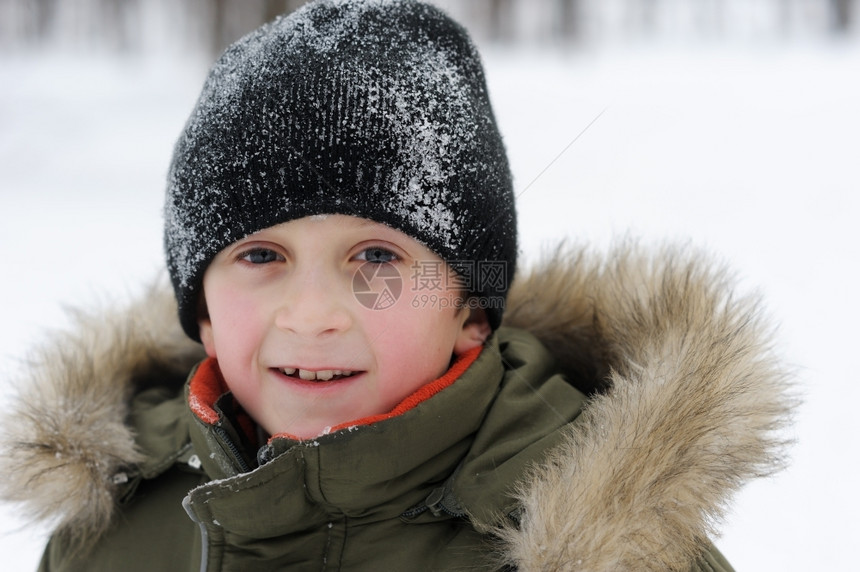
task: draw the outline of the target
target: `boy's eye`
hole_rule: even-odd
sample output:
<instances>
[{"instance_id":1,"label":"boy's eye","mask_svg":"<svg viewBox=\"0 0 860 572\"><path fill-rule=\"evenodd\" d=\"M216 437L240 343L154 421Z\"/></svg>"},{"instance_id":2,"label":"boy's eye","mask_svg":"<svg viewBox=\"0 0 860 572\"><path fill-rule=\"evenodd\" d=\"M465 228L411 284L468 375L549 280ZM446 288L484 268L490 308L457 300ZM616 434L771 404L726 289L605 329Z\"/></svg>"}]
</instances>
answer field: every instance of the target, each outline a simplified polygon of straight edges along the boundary
<instances>
[{"instance_id":1,"label":"boy's eye","mask_svg":"<svg viewBox=\"0 0 860 572\"><path fill-rule=\"evenodd\" d=\"M377 264L390 263L396 261L398 258L396 254L386 249L379 247L371 247L363 250L359 253L357 257L359 260Z\"/></svg>"},{"instance_id":2,"label":"boy's eye","mask_svg":"<svg viewBox=\"0 0 860 572\"><path fill-rule=\"evenodd\" d=\"M253 264L265 264L278 261L282 259L278 253L272 250L263 248L257 248L246 252L241 255L240 259Z\"/></svg>"}]
</instances>

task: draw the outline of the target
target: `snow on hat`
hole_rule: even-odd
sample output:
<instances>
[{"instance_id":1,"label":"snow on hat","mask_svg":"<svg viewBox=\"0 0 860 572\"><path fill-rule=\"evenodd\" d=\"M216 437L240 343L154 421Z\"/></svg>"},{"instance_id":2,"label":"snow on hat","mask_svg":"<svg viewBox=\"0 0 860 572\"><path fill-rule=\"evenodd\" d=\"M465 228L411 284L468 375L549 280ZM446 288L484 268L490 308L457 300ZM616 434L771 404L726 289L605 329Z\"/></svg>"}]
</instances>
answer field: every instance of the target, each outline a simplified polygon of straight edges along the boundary
<instances>
[{"instance_id":1,"label":"snow on hat","mask_svg":"<svg viewBox=\"0 0 860 572\"><path fill-rule=\"evenodd\" d=\"M261 27L228 48L211 69L199 99L177 143L169 172L165 210L165 249L182 325L189 337L199 340L197 310L204 272L216 254L231 243L276 224L316 214L345 214L369 219L394 227L424 244L457 269L471 293L485 305L491 327L498 327L516 259L516 216L509 165L489 101L481 61L465 30L436 8L413 0L320 0Z\"/></svg>"}]
</instances>

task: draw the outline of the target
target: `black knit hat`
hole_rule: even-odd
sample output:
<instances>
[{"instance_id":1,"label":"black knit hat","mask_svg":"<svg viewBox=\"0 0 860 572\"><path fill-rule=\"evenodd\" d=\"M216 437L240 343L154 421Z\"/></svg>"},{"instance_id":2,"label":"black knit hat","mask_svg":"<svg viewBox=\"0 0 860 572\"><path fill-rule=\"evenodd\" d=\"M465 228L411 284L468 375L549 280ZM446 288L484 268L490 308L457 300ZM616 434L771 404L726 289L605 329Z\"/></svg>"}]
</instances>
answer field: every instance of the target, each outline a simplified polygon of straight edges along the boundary
<instances>
[{"instance_id":1,"label":"black knit hat","mask_svg":"<svg viewBox=\"0 0 860 572\"><path fill-rule=\"evenodd\" d=\"M251 33L226 50L209 73L201 95L176 146L170 168L165 209L165 251L183 328L191 338L199 340L197 313L204 272L216 254L231 243L276 224L316 214L344 214L370 219L396 228L429 247L461 274L472 294L484 301L491 327L498 327L516 259L516 214L508 162L488 98L480 59L465 30L436 8L411 0L325 0L314 2Z\"/></svg>"}]
</instances>

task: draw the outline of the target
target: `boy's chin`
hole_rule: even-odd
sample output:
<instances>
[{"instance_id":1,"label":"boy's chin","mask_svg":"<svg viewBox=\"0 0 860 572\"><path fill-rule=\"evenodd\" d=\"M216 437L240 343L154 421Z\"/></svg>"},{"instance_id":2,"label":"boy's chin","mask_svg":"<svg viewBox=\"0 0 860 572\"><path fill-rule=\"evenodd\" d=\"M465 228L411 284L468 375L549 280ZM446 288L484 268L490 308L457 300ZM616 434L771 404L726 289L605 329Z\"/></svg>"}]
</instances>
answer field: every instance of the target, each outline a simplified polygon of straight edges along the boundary
<instances>
[{"instance_id":1,"label":"boy's chin","mask_svg":"<svg viewBox=\"0 0 860 572\"><path fill-rule=\"evenodd\" d=\"M284 427L282 431L277 431L270 434L275 437L284 437L302 441L313 439L326 435L332 432L332 428L342 424L334 422L330 424L325 424L293 425L288 427Z\"/></svg>"}]
</instances>

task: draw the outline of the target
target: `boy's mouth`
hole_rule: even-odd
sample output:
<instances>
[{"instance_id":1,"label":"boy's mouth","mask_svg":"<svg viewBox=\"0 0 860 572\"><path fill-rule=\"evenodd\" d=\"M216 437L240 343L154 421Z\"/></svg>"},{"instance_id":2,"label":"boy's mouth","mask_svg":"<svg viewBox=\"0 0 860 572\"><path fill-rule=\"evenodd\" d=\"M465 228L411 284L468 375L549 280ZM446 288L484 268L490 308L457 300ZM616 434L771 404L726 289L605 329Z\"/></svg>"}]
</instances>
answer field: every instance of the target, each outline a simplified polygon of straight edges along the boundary
<instances>
[{"instance_id":1,"label":"boy's mouth","mask_svg":"<svg viewBox=\"0 0 860 572\"><path fill-rule=\"evenodd\" d=\"M340 370L336 369L312 371L308 370L293 368L278 368L279 372L288 377L296 378L305 381L333 381L349 377L362 372L347 370Z\"/></svg>"}]
</instances>

